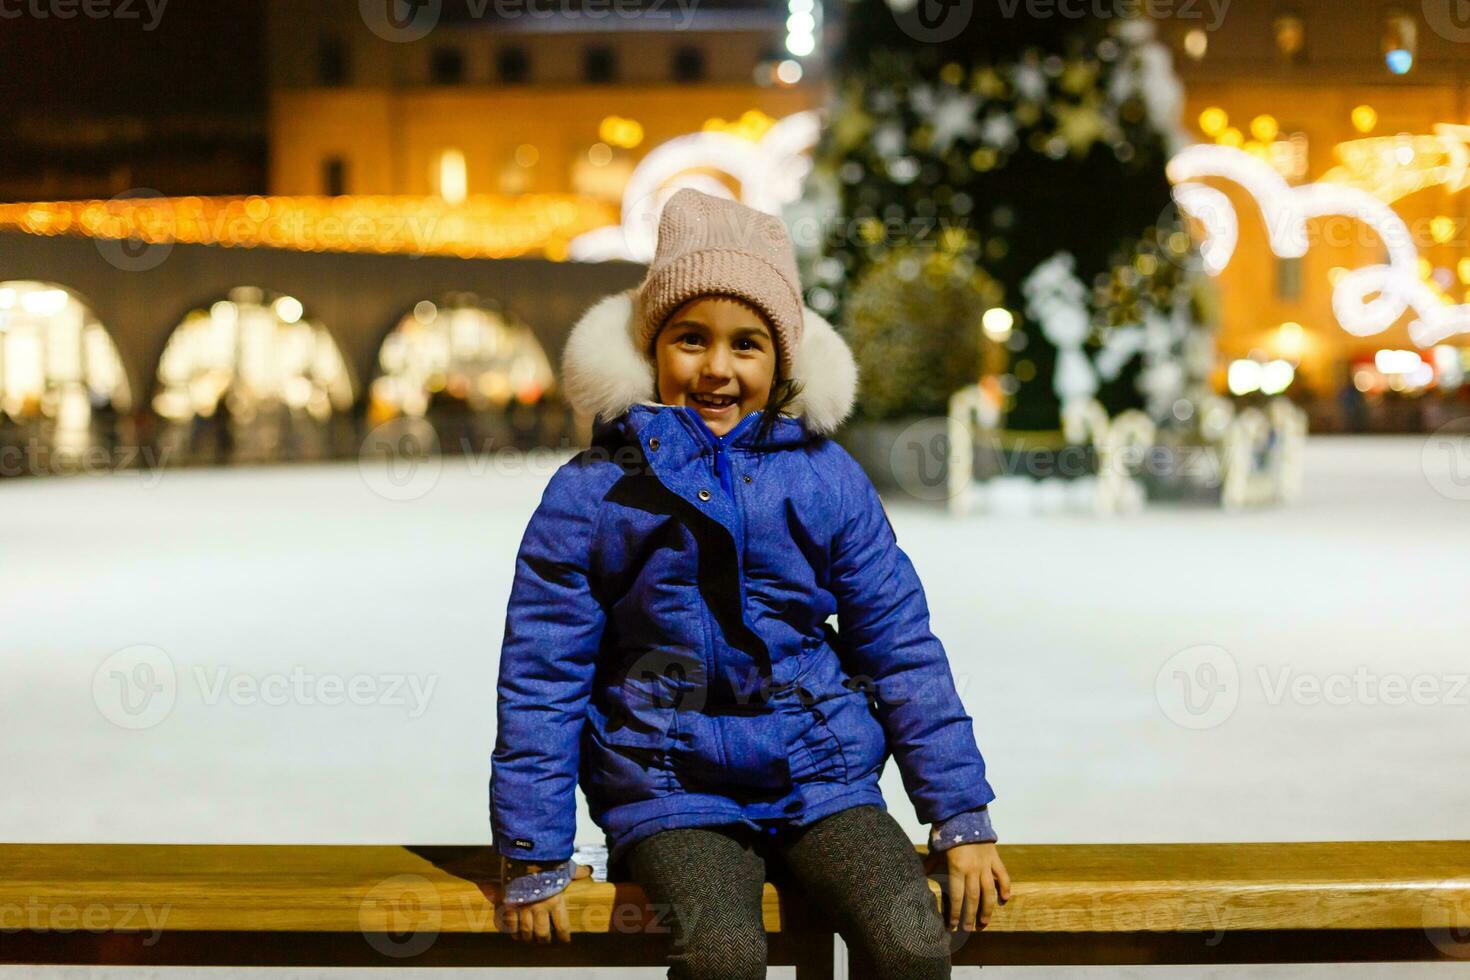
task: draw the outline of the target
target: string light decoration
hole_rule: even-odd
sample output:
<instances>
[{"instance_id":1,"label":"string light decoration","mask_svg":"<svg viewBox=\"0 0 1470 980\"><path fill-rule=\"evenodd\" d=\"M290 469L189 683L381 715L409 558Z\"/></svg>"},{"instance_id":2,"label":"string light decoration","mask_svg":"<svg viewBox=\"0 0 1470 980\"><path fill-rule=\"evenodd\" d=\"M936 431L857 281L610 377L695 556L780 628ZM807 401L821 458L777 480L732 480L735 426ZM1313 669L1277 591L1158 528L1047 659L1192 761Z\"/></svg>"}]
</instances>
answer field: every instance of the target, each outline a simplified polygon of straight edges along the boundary
<instances>
[{"instance_id":1,"label":"string light decoration","mask_svg":"<svg viewBox=\"0 0 1470 980\"><path fill-rule=\"evenodd\" d=\"M1273 168L1246 152L1227 146L1199 144L1185 149L1169 162L1168 171L1179 207L1202 224L1206 238L1201 250L1208 256L1207 270L1217 275L1230 262L1238 236L1238 218L1228 198L1197 181L1213 177L1229 181L1248 191L1261 210L1272 251L1281 258L1300 258L1309 247L1308 221L1316 218L1341 216L1360 221L1374 232L1382 243L1388 262L1342 272L1333 283L1332 309L1341 327L1355 336L1369 336L1386 330L1411 309L1417 316L1409 325L1410 336L1420 347L1430 347L1455 334L1470 331L1470 305L1449 302L1443 289L1429 281L1410 229L1384 198L1395 200L1410 187L1442 183L1457 188L1465 182L1466 155L1459 127L1440 127L1434 143L1438 155L1425 164L1426 170L1403 180L1394 177L1370 194L1374 174L1385 174L1381 153L1351 151L1343 155L1345 184L1324 180L1292 188ZM1395 158L1405 167L1413 165L1417 138L1397 145L1409 151ZM1360 141L1384 150L1381 139Z\"/></svg>"},{"instance_id":2,"label":"string light decoration","mask_svg":"<svg viewBox=\"0 0 1470 980\"><path fill-rule=\"evenodd\" d=\"M63 287L35 281L0 282L0 415L22 425L39 424L46 427L49 445L60 451L82 450L91 443L90 428L94 412L105 409L123 414L132 410L131 390L117 348L106 328L84 302Z\"/></svg>"},{"instance_id":3,"label":"string light decoration","mask_svg":"<svg viewBox=\"0 0 1470 980\"><path fill-rule=\"evenodd\" d=\"M776 119L757 109L750 109L741 114L739 118L728 121L720 117L712 117L703 124L702 131L713 132L723 132L746 139L752 142L759 142L776 123Z\"/></svg>"},{"instance_id":4,"label":"string light decoration","mask_svg":"<svg viewBox=\"0 0 1470 980\"><path fill-rule=\"evenodd\" d=\"M1441 186L1449 194L1470 186L1470 125L1438 124L1431 135L1404 134L1351 141L1338 145L1336 153L1341 163L1322 176L1322 182L1360 188L1389 204L1430 187Z\"/></svg>"},{"instance_id":5,"label":"string light decoration","mask_svg":"<svg viewBox=\"0 0 1470 980\"><path fill-rule=\"evenodd\" d=\"M617 222L616 208L610 203L578 195L471 195L455 205L438 196L244 197L173 197L3 204L0 208L0 229L39 235L74 235L105 239L131 239L150 244L202 244L244 248L265 247L314 252L357 252L485 258L541 257L565 260L569 241L590 230Z\"/></svg>"},{"instance_id":6,"label":"string light decoration","mask_svg":"<svg viewBox=\"0 0 1470 980\"><path fill-rule=\"evenodd\" d=\"M584 233L571 241L567 257L580 261L624 260L647 263L652 257L656 247L658 218L664 203L680 188L691 187L713 195L736 199L755 209L775 215L800 198L804 182L813 165L806 153L817 141L821 125L819 112L808 110L773 121L763 114L747 112L734 124L712 118L703 131L676 137L654 148L640 160L624 188L620 222Z\"/></svg>"},{"instance_id":7,"label":"string light decoration","mask_svg":"<svg viewBox=\"0 0 1470 980\"><path fill-rule=\"evenodd\" d=\"M556 386L552 366L530 327L492 303L488 303L471 294L454 294L437 303L422 300L404 317L383 342L378 357L380 372L369 388L368 420L373 425L400 415L424 417L435 400L447 397L475 411L502 410L513 403L535 404Z\"/></svg>"}]
</instances>

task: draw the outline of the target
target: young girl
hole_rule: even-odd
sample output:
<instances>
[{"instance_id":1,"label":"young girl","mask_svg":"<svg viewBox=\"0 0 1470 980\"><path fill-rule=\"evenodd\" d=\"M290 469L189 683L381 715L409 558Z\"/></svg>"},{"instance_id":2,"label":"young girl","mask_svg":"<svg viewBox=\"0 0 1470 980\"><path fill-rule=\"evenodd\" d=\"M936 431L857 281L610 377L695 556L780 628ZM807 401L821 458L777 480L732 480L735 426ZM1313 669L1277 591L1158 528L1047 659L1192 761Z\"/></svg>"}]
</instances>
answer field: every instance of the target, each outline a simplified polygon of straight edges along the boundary
<instances>
[{"instance_id":1,"label":"young girl","mask_svg":"<svg viewBox=\"0 0 1470 980\"><path fill-rule=\"evenodd\" d=\"M573 329L562 364L572 405L594 418L592 445L554 473L521 541L501 652L490 798L494 845L505 861L504 923L520 940L571 939L562 890L571 878L578 782L609 845L609 879L636 879L652 901L672 911L671 977L764 977L767 956L760 897L766 878L794 883L832 916L858 967L877 977L949 977L949 945L917 852L885 805L878 778L891 753L920 819L930 824L933 861L947 863L948 928L974 930L1011 891L986 810L994 795L942 646L931 631L924 591L869 478L829 434L850 414L858 381L851 352L829 324L802 305L791 242L776 217L687 188L670 197L660 217L657 253L640 288L602 299Z\"/></svg>"}]
</instances>

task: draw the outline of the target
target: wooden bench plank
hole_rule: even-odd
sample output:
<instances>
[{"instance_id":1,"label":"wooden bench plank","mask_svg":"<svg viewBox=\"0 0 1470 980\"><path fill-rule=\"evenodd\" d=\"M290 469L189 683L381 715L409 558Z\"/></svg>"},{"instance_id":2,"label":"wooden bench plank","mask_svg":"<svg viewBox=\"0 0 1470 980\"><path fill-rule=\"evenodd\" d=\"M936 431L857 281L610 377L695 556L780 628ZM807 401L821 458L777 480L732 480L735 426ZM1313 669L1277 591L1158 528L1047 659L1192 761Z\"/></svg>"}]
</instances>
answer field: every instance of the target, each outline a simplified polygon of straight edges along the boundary
<instances>
[{"instance_id":1,"label":"wooden bench plank","mask_svg":"<svg viewBox=\"0 0 1470 980\"><path fill-rule=\"evenodd\" d=\"M1465 927L1464 914L1470 907L1470 841L1392 841L1384 842L1292 842L1213 844L1163 844L1007 845L1002 852L1016 883L1012 900L993 917L987 931L1041 933L1050 932L1213 931Z\"/></svg>"},{"instance_id":2,"label":"wooden bench plank","mask_svg":"<svg viewBox=\"0 0 1470 980\"><path fill-rule=\"evenodd\" d=\"M394 931L430 921L439 933L493 932L497 858L484 846L0 844L0 929L141 929L310 932ZM1405 842L1081 845L1006 845L1003 855L1016 882L1012 900L994 916L987 932L1094 933L1269 930L1462 928L1470 900L1470 841L1409 841ZM579 881L567 892L573 930L586 933L635 932L660 925L636 884ZM782 898L768 883L764 903L768 931L782 930Z\"/></svg>"}]
</instances>

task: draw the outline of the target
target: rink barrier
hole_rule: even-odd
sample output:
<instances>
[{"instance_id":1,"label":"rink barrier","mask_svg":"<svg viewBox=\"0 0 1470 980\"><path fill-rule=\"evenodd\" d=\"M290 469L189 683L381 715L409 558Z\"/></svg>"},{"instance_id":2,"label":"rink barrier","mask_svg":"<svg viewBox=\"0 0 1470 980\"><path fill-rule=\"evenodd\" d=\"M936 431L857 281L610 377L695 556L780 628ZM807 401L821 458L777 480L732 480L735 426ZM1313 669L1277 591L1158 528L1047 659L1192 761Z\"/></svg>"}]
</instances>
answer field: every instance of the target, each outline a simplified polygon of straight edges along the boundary
<instances>
[{"instance_id":1,"label":"rink barrier","mask_svg":"<svg viewBox=\"0 0 1470 980\"><path fill-rule=\"evenodd\" d=\"M497 857L484 846L0 844L0 963L41 965L268 966L658 967L668 951L670 911L650 905L637 885L578 879L567 890L573 942L529 945L496 933ZM982 932L951 934L955 965L1206 964L1470 960L1470 840L1320 843L1002 845L1001 852L1015 881L1012 896ZM792 889L783 894L768 883L763 897L771 966L795 966L800 980L845 974L844 954L822 912ZM929 884L938 901L937 874Z\"/></svg>"}]
</instances>

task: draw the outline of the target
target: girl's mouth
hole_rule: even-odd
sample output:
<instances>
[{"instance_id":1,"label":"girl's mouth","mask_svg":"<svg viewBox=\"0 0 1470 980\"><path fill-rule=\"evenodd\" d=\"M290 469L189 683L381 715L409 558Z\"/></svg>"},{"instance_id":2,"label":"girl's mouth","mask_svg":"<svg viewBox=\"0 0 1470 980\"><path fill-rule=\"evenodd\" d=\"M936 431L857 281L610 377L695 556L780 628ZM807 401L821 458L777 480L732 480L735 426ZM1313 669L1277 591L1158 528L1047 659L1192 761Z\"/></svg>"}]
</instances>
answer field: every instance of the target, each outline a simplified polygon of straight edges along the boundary
<instances>
[{"instance_id":1,"label":"girl's mouth","mask_svg":"<svg viewBox=\"0 0 1470 980\"><path fill-rule=\"evenodd\" d=\"M733 396L715 396L692 393L687 397L702 411L709 414L721 415L732 410L737 403L737 399Z\"/></svg>"}]
</instances>

